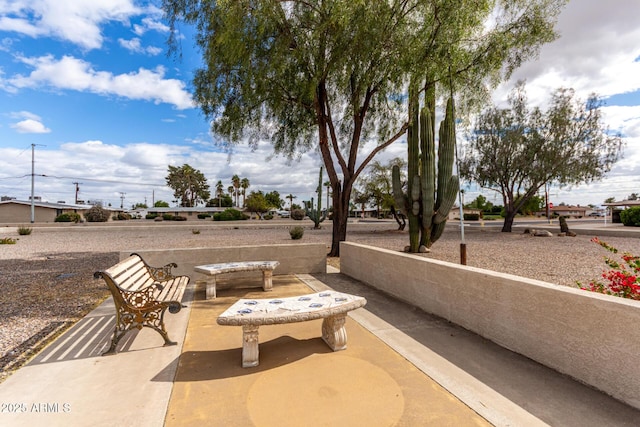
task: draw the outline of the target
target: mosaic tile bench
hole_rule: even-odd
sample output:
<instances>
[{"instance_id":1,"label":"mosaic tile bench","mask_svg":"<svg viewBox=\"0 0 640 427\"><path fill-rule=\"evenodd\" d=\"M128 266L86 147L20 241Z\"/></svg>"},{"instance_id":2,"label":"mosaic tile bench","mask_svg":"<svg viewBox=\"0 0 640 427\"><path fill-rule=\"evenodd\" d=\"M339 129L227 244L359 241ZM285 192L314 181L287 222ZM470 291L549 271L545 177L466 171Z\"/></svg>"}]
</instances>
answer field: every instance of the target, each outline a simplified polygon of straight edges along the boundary
<instances>
[{"instance_id":1,"label":"mosaic tile bench","mask_svg":"<svg viewBox=\"0 0 640 427\"><path fill-rule=\"evenodd\" d=\"M256 367L259 363L258 330L261 325L272 325L308 321L322 318L322 338L333 351L346 350L347 338L345 323L347 312L362 307L366 304L366 299L362 297L333 291L327 291L307 295L276 299L240 299L218 317L217 324L227 326L243 326L242 367Z\"/></svg>"},{"instance_id":2,"label":"mosaic tile bench","mask_svg":"<svg viewBox=\"0 0 640 427\"><path fill-rule=\"evenodd\" d=\"M194 270L199 273L209 276L206 285L206 299L216 299L216 276L222 274L227 273L251 271L262 271L263 277L263 290L268 291L272 290L272 274L274 269L279 265L279 261L246 261L242 262L237 262L221 263L195 266Z\"/></svg>"}]
</instances>

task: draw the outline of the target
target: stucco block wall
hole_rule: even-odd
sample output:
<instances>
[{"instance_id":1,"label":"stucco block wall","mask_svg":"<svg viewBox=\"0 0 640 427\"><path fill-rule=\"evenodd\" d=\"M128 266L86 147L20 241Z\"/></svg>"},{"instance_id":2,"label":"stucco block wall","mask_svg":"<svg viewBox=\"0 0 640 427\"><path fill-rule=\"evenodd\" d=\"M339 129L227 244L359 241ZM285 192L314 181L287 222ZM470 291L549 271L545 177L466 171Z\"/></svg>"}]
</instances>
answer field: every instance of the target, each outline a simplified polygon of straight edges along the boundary
<instances>
[{"instance_id":1,"label":"stucco block wall","mask_svg":"<svg viewBox=\"0 0 640 427\"><path fill-rule=\"evenodd\" d=\"M174 262L178 264L178 268L173 270L175 274L191 276L192 281L202 279L206 277L193 271L194 266L199 265L228 262L274 260L281 264L274 271L274 275L322 273L326 272L326 259L327 249L325 244L283 244L279 245L255 245L227 247L206 247L160 250L137 250L133 248L127 251L120 252L120 260L124 259L134 252L140 254L151 266L159 266ZM262 272L254 272L226 274L218 277L262 277Z\"/></svg>"},{"instance_id":2,"label":"stucco block wall","mask_svg":"<svg viewBox=\"0 0 640 427\"><path fill-rule=\"evenodd\" d=\"M341 245L341 272L431 313L442 317L516 352L605 392L635 407L640 409L640 364L637 359L640 354L640 302L602 295L511 275L429 259L420 256L391 251L343 241Z\"/></svg>"}]
</instances>

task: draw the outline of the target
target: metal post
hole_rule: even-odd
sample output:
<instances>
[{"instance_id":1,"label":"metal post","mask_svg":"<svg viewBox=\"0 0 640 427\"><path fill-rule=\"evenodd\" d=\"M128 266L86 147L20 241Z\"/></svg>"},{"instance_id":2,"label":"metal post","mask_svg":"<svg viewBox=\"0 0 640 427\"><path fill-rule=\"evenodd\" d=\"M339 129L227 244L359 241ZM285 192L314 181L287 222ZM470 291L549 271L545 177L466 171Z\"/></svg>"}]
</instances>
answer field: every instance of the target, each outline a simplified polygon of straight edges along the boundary
<instances>
[{"instance_id":1,"label":"metal post","mask_svg":"<svg viewBox=\"0 0 640 427\"><path fill-rule=\"evenodd\" d=\"M35 196L34 191L35 167L35 157L34 153L35 149L35 144L31 144L32 150L32 161L31 184L31 215L30 222L33 223L35 222L35 209L34 200Z\"/></svg>"}]
</instances>

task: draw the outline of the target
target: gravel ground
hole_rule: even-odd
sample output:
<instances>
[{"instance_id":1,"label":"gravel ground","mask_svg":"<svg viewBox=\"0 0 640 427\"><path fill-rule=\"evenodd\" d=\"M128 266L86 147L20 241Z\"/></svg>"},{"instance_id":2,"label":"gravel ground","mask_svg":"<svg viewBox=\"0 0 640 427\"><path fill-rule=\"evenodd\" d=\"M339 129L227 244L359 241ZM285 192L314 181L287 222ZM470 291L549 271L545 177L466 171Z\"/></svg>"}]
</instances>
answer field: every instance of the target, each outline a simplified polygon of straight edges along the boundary
<instances>
[{"instance_id":1,"label":"gravel ground","mask_svg":"<svg viewBox=\"0 0 640 427\"><path fill-rule=\"evenodd\" d=\"M177 225L162 223L142 224L131 221L126 226L85 224L44 227L35 226L31 235L20 237L14 227L0 228L0 237L18 238L16 244L0 245L0 381L49 340L90 311L109 294L102 280L93 279L93 272L110 266L118 262L118 252L152 249L263 244L324 243L329 247L331 240L331 228L329 223L320 230L313 230L307 222L294 224L306 226L304 237L297 241L291 240L287 229L294 223L282 221L265 223L253 221L236 225L204 223ZM576 280L585 282L599 277L605 266L603 259L607 252L590 241L593 235L582 234L575 237L535 237L516 231L512 233L466 228L465 233L468 265L568 286L576 286ZM393 222L349 224L347 240L400 251L408 242L408 232L398 232ZM450 226L424 257L460 263L460 234L457 226ZM640 253L640 238L607 237L603 239L623 251ZM328 259L329 264L339 266L339 259Z\"/></svg>"}]
</instances>

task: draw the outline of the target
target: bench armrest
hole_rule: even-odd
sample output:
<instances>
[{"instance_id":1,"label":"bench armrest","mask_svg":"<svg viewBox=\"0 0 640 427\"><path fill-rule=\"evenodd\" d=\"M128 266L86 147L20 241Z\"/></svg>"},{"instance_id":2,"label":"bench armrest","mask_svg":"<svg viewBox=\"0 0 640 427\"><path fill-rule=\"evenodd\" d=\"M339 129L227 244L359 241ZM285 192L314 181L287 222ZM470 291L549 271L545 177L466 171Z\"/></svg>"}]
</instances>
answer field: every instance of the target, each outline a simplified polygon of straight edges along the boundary
<instances>
[{"instance_id":1,"label":"bench armrest","mask_svg":"<svg viewBox=\"0 0 640 427\"><path fill-rule=\"evenodd\" d=\"M140 258L142 262L143 262L149 273L152 278L156 281L161 282L169 280L176 278L176 277L172 272L172 268L176 268L179 266L175 263L170 263L165 265L161 267L154 267L147 264L145 260L141 256ZM134 253L130 254L139 256L138 254Z\"/></svg>"}]
</instances>

